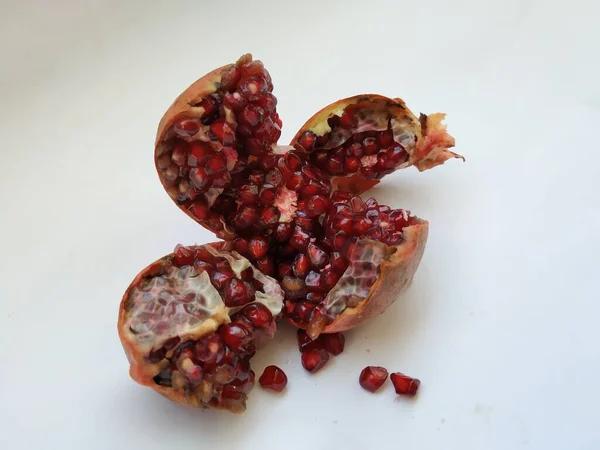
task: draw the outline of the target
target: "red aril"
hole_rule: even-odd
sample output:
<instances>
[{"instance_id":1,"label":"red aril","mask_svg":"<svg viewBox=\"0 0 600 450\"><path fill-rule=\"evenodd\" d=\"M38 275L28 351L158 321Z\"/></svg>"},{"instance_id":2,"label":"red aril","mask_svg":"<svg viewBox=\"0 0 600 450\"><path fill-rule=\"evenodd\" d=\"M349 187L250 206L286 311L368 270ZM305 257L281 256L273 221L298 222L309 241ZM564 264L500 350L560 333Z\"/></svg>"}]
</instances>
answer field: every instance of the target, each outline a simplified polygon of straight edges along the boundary
<instances>
[{"instance_id":1,"label":"red aril","mask_svg":"<svg viewBox=\"0 0 600 450\"><path fill-rule=\"evenodd\" d=\"M259 379L259 382L262 387L268 389L278 392L280 392L286 387L288 380L286 375L283 370L276 366L271 365L266 367L263 373Z\"/></svg>"},{"instance_id":2,"label":"red aril","mask_svg":"<svg viewBox=\"0 0 600 450\"><path fill-rule=\"evenodd\" d=\"M411 397L415 396L421 383L420 380L410 377L398 372L390 374L390 378L397 394Z\"/></svg>"},{"instance_id":3,"label":"red aril","mask_svg":"<svg viewBox=\"0 0 600 450\"><path fill-rule=\"evenodd\" d=\"M359 382L361 386L366 390L372 392L376 392L384 383L388 377L388 372L385 368L378 366L368 366L361 371L359 378Z\"/></svg>"},{"instance_id":4,"label":"red aril","mask_svg":"<svg viewBox=\"0 0 600 450\"><path fill-rule=\"evenodd\" d=\"M323 349L311 349L313 350L308 350L302 353L301 358L301 362L304 369L311 373L314 373L320 370L329 360L329 354Z\"/></svg>"}]
</instances>

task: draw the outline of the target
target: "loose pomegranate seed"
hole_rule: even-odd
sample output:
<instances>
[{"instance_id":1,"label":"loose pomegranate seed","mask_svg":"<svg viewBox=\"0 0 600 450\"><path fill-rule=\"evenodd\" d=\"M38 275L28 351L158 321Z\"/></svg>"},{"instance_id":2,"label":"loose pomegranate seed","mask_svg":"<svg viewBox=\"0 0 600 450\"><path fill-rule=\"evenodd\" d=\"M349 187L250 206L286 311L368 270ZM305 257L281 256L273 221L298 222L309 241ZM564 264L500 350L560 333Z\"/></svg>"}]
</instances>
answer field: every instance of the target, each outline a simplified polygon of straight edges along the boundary
<instances>
[{"instance_id":1,"label":"loose pomegranate seed","mask_svg":"<svg viewBox=\"0 0 600 450\"><path fill-rule=\"evenodd\" d=\"M174 252L173 256L177 265L179 266L190 265L194 264L194 251L187 247L181 245L177 245Z\"/></svg>"},{"instance_id":2,"label":"loose pomegranate seed","mask_svg":"<svg viewBox=\"0 0 600 450\"><path fill-rule=\"evenodd\" d=\"M223 300L226 305L230 307L238 306L242 306L254 300L255 296L254 288L246 282L235 278L233 278L224 290L224 296Z\"/></svg>"},{"instance_id":3,"label":"loose pomegranate seed","mask_svg":"<svg viewBox=\"0 0 600 450\"><path fill-rule=\"evenodd\" d=\"M420 385L420 380L413 378L407 376L401 373L397 372L391 374L390 378L394 386L396 393L400 395L404 395L412 397L415 396Z\"/></svg>"},{"instance_id":4,"label":"loose pomegranate seed","mask_svg":"<svg viewBox=\"0 0 600 450\"><path fill-rule=\"evenodd\" d=\"M372 392L376 392L384 383L388 377L388 372L385 368L378 366L369 366L364 368L360 374L359 378L359 382L361 386L366 390Z\"/></svg>"},{"instance_id":5,"label":"loose pomegranate seed","mask_svg":"<svg viewBox=\"0 0 600 450\"><path fill-rule=\"evenodd\" d=\"M249 242L249 252L251 257L256 260L265 256L269 248L269 245L266 239L262 237L253 237Z\"/></svg>"},{"instance_id":6,"label":"loose pomegranate seed","mask_svg":"<svg viewBox=\"0 0 600 450\"><path fill-rule=\"evenodd\" d=\"M280 392L286 387L287 383L287 377L283 370L276 366L271 365L266 367L263 373L259 379L259 382L262 387L268 389L278 392Z\"/></svg>"},{"instance_id":7,"label":"loose pomegranate seed","mask_svg":"<svg viewBox=\"0 0 600 450\"><path fill-rule=\"evenodd\" d=\"M329 354L323 349L318 350L314 349L303 352L301 356L301 361L302 365L308 372L313 373L318 371L328 362L329 358Z\"/></svg>"},{"instance_id":8,"label":"loose pomegranate seed","mask_svg":"<svg viewBox=\"0 0 600 450\"><path fill-rule=\"evenodd\" d=\"M339 333L323 334L321 336L322 341L324 347L327 352L335 356L340 354L343 352L345 344L345 338L342 333L338 332Z\"/></svg>"},{"instance_id":9,"label":"loose pomegranate seed","mask_svg":"<svg viewBox=\"0 0 600 450\"><path fill-rule=\"evenodd\" d=\"M260 303L253 303L244 307L241 313L255 326L259 328L266 328L273 321L273 317L269 309L264 305Z\"/></svg>"},{"instance_id":10,"label":"loose pomegranate seed","mask_svg":"<svg viewBox=\"0 0 600 450\"><path fill-rule=\"evenodd\" d=\"M220 329L220 334L223 341L230 348L235 351L239 350L250 342L252 337L251 333L244 327L240 323L236 323L232 322L221 326Z\"/></svg>"}]
</instances>

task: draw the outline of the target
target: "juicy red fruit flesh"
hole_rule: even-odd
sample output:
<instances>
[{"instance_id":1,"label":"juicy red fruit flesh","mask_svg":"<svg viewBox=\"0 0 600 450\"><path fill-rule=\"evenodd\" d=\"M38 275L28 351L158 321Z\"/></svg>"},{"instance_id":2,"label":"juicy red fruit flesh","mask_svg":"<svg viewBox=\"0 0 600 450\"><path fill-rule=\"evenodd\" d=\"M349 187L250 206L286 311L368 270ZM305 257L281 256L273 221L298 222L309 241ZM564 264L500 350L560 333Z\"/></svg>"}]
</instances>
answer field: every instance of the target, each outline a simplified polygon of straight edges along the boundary
<instances>
[{"instance_id":1,"label":"juicy red fruit flesh","mask_svg":"<svg viewBox=\"0 0 600 450\"><path fill-rule=\"evenodd\" d=\"M378 366L368 366L361 371L359 378L359 382L361 386L366 390L370 392L376 392L384 383L388 377L388 372L385 368Z\"/></svg>"},{"instance_id":2,"label":"juicy red fruit flesh","mask_svg":"<svg viewBox=\"0 0 600 450\"><path fill-rule=\"evenodd\" d=\"M268 389L278 392L280 392L286 387L288 380L286 375L283 370L278 367L274 365L271 365L266 367L263 373L259 379L259 382L262 387Z\"/></svg>"},{"instance_id":3,"label":"juicy red fruit flesh","mask_svg":"<svg viewBox=\"0 0 600 450\"><path fill-rule=\"evenodd\" d=\"M329 354L323 349L314 349L303 352L301 356L301 361L302 365L307 371L311 373L315 373L325 366L325 365L329 360Z\"/></svg>"},{"instance_id":4,"label":"juicy red fruit flesh","mask_svg":"<svg viewBox=\"0 0 600 450\"><path fill-rule=\"evenodd\" d=\"M342 353L344 349L345 343L345 336L341 333L332 333L330 334L321 334L320 338L326 351L332 355L336 356Z\"/></svg>"},{"instance_id":5,"label":"juicy red fruit flesh","mask_svg":"<svg viewBox=\"0 0 600 450\"><path fill-rule=\"evenodd\" d=\"M390 380L394 386L395 390L398 395L403 395L411 397L415 396L419 388L421 382L417 379L407 376L401 373L397 372L390 375Z\"/></svg>"}]
</instances>

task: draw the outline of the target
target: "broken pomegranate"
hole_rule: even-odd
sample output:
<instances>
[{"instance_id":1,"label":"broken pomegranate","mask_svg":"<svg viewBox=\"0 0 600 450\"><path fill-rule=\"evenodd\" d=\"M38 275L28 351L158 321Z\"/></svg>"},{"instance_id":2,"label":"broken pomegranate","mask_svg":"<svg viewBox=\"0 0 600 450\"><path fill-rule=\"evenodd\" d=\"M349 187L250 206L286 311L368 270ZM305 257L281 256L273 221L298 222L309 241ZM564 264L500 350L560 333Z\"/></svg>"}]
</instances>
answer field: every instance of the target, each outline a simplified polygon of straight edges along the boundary
<instances>
[{"instance_id":1,"label":"broken pomegranate","mask_svg":"<svg viewBox=\"0 0 600 450\"><path fill-rule=\"evenodd\" d=\"M119 334L131 365L130 374L139 383L150 386L165 396L180 403L202 408L221 408L237 412L244 411L247 394L254 384L254 373L250 368L249 361L263 341L273 336L276 328L275 318L282 308L283 293L276 281L260 272L245 258L230 250L230 242L193 247L177 247L175 252L155 262L140 273L128 288L122 300L119 319Z\"/></svg>"},{"instance_id":2,"label":"broken pomegranate","mask_svg":"<svg viewBox=\"0 0 600 450\"><path fill-rule=\"evenodd\" d=\"M401 373L397 372L390 375L390 379L394 387L397 394L411 397L415 396L420 385L420 380L413 378L407 376Z\"/></svg>"},{"instance_id":3,"label":"broken pomegranate","mask_svg":"<svg viewBox=\"0 0 600 450\"><path fill-rule=\"evenodd\" d=\"M262 387L268 389L278 392L280 392L286 387L288 379L286 375L283 370L276 366L271 365L266 367L263 373L259 379L259 382Z\"/></svg>"},{"instance_id":4,"label":"broken pomegranate","mask_svg":"<svg viewBox=\"0 0 600 450\"><path fill-rule=\"evenodd\" d=\"M359 382L361 386L366 390L372 392L376 392L384 383L388 377L388 372L385 368L378 366L368 366L363 369L360 374L359 378Z\"/></svg>"},{"instance_id":5,"label":"broken pomegranate","mask_svg":"<svg viewBox=\"0 0 600 450\"><path fill-rule=\"evenodd\" d=\"M176 273L161 268L159 289L168 289L179 296L173 307L156 289L144 298L135 285L126 294L120 332L132 364L132 377L144 384L151 384L166 396L198 406L241 410L250 381L240 380L236 363L243 365L245 380L253 380L246 363L257 345L257 329L274 330L273 320L260 305L282 293L283 307L270 301L269 312L306 331L312 341L325 332L324 348L312 347L303 354L303 364L315 371L343 349L343 338L336 334L382 312L408 287L424 253L429 223L401 209L393 209L370 198L365 201L359 195L392 171L413 165L422 171L459 156L449 150L455 143L442 124L443 114L415 116L401 100L374 95L361 95L341 100L319 111L301 128L289 146L278 145L282 123L277 111L272 80L262 63L245 54L235 63L214 70L191 85L172 104L160 121L155 144L155 165L164 188L180 209L225 242L213 247L244 264L245 270L238 273L224 262L197 255L197 248L180 247L164 260L172 267L186 268L205 284L194 283L183 293ZM181 311L195 308L183 299L199 295L210 286L215 308L193 315L193 326ZM143 325L135 335L126 324L138 308L142 308ZM204 356L178 350L191 340ZM146 284L149 275L143 272L133 283ZM215 363L211 355L223 349L224 356ZM147 297L156 309L144 307ZM165 344L178 338L172 349ZM152 337L146 337L148 327L153 329ZM228 363L216 372L222 359ZM162 326L154 330L155 320Z\"/></svg>"}]
</instances>

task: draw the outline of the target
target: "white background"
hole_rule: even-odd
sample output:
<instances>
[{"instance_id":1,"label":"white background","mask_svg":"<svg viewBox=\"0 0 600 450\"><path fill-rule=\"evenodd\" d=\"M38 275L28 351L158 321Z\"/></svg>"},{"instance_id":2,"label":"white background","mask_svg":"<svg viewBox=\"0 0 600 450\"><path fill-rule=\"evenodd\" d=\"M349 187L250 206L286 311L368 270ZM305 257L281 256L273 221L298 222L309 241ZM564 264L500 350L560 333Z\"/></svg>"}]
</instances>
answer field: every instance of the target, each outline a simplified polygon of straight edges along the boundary
<instances>
[{"instance_id":1,"label":"white background","mask_svg":"<svg viewBox=\"0 0 600 450\"><path fill-rule=\"evenodd\" d=\"M597 2L592 0L412 1L147 1L4 0L0 2L1 259L0 264L0 448L7 449L377 449L600 449L599 205L600 39ZM347 334L346 352L313 377L301 368L292 330L284 326L279 339L255 358L253 366L259 375L266 364L279 364L291 380L283 396L254 389L245 415L186 410L131 382L116 330L117 309L123 291L140 268L182 244L211 242L211 235L178 210L160 186L153 164L153 143L159 119L175 97L195 79L249 51L266 64L274 80L284 125L283 144L319 108L342 97L367 92L403 97L415 112L448 112L447 124L467 162L453 161L423 174L412 168L389 176L373 193L382 202L409 209L432 222L428 248L410 291L385 314ZM375 396L359 389L357 374L370 363L419 377L423 384L416 400L397 399L390 384Z\"/></svg>"}]
</instances>

